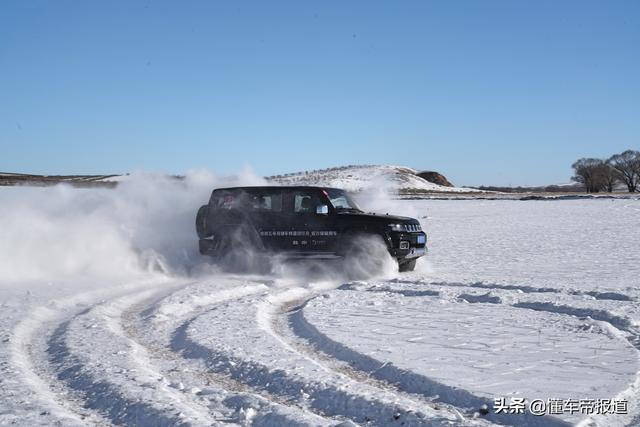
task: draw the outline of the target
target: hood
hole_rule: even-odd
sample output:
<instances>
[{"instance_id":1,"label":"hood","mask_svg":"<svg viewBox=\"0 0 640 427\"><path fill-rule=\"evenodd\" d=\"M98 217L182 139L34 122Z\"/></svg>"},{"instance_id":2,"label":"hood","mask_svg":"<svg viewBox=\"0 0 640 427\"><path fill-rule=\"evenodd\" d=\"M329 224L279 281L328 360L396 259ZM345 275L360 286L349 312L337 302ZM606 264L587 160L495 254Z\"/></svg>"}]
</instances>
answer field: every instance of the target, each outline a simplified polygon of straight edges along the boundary
<instances>
[{"instance_id":1,"label":"hood","mask_svg":"<svg viewBox=\"0 0 640 427\"><path fill-rule=\"evenodd\" d=\"M341 212L337 215L352 217L367 221L386 224L393 223L419 224L419 221L413 218L386 214L365 213L361 212Z\"/></svg>"}]
</instances>

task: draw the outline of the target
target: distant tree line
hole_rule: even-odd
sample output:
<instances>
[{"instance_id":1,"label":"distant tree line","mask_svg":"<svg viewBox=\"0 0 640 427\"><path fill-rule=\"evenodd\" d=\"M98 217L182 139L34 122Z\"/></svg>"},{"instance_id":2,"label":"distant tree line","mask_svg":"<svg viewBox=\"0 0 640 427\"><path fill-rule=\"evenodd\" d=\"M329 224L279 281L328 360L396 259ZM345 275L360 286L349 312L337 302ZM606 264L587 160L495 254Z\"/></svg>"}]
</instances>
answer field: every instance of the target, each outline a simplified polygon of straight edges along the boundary
<instances>
[{"instance_id":1,"label":"distant tree line","mask_svg":"<svg viewBox=\"0 0 640 427\"><path fill-rule=\"evenodd\" d=\"M624 184L627 188L629 192L635 192L639 190L640 180L640 151L628 150L618 154L614 154L609 159L586 158L582 158L576 161L572 166L574 173L572 180L581 184L585 187L586 191L590 193L596 193L602 191L612 192L619 183Z\"/></svg>"}]
</instances>

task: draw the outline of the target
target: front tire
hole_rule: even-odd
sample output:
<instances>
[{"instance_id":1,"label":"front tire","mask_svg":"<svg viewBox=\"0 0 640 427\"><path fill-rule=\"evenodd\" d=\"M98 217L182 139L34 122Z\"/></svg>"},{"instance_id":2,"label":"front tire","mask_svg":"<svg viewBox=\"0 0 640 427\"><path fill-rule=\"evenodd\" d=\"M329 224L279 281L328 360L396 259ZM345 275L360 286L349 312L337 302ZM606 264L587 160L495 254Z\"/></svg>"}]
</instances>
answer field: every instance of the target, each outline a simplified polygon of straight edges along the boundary
<instances>
[{"instance_id":1,"label":"front tire","mask_svg":"<svg viewBox=\"0 0 640 427\"><path fill-rule=\"evenodd\" d=\"M412 259L412 260L400 262L398 263L399 272L410 272L415 270L417 259Z\"/></svg>"},{"instance_id":2,"label":"front tire","mask_svg":"<svg viewBox=\"0 0 640 427\"><path fill-rule=\"evenodd\" d=\"M382 237L376 234L354 233L347 233L342 240L340 253L343 255L343 261L345 272L349 278L357 280L364 279L384 274L389 271L389 267L393 261L389 253L387 245Z\"/></svg>"}]
</instances>

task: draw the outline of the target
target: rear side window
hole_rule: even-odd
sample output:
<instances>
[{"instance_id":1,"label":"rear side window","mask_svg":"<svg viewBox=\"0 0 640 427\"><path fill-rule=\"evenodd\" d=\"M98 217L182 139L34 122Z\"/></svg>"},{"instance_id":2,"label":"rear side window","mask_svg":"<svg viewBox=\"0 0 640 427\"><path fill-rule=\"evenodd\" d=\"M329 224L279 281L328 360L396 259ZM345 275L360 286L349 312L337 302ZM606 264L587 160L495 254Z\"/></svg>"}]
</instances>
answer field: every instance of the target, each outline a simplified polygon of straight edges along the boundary
<instances>
[{"instance_id":1,"label":"rear side window","mask_svg":"<svg viewBox=\"0 0 640 427\"><path fill-rule=\"evenodd\" d=\"M247 212L252 211L263 211L282 212L282 192L278 191L248 191L240 189L233 190L215 190L212 194L210 205L212 209L222 209L226 210L235 209Z\"/></svg>"},{"instance_id":2,"label":"rear side window","mask_svg":"<svg viewBox=\"0 0 640 427\"><path fill-rule=\"evenodd\" d=\"M212 194L210 202L210 207L214 209L229 209L236 208L239 204L241 192L238 190L215 190Z\"/></svg>"},{"instance_id":3,"label":"rear side window","mask_svg":"<svg viewBox=\"0 0 640 427\"><path fill-rule=\"evenodd\" d=\"M261 211L282 212L282 192L277 193L251 194L250 197L250 209L254 211Z\"/></svg>"}]
</instances>

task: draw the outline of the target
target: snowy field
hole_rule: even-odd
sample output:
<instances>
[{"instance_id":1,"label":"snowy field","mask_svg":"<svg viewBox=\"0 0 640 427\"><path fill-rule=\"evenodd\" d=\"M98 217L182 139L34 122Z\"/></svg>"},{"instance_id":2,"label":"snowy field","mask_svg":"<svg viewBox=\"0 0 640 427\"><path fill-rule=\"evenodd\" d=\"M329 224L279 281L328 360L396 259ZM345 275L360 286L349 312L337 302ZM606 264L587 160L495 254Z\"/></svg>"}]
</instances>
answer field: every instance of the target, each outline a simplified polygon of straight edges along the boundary
<instances>
[{"instance_id":1,"label":"snowy field","mask_svg":"<svg viewBox=\"0 0 640 427\"><path fill-rule=\"evenodd\" d=\"M362 200L372 210L418 217L429 236L429 252L413 273L399 274L389 269L377 276L350 281L332 265L277 264L270 275L222 273L197 256L193 222L196 209L220 180L201 171L178 183L147 176L124 182L115 190L62 188L0 188L0 425L128 425L385 426L586 425L611 426L640 425L640 324L640 249L640 200L508 201L424 201ZM495 413L494 404L499 399L581 400L613 399L627 402L626 413L590 414L569 409L544 415ZM236 183L262 183L247 175Z\"/></svg>"}]
</instances>

